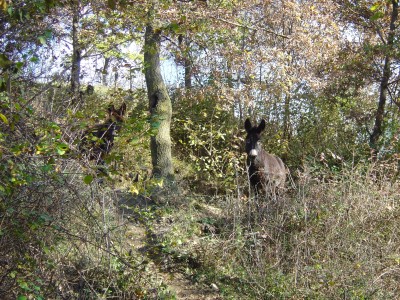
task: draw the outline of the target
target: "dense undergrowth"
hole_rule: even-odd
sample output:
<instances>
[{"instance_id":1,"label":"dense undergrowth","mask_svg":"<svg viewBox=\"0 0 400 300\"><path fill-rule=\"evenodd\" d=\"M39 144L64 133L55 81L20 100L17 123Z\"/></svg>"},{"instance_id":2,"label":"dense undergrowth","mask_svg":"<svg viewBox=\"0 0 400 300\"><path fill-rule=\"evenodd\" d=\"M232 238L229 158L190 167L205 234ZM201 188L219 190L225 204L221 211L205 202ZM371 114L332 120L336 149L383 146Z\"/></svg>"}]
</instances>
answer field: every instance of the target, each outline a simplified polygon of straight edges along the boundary
<instances>
[{"instance_id":1,"label":"dense undergrowth","mask_svg":"<svg viewBox=\"0 0 400 300\"><path fill-rule=\"evenodd\" d=\"M399 273L398 228L400 203L398 183L396 179L396 163L344 165L339 172L324 167L310 168L296 174L296 182L289 182L287 192L276 199L255 199L247 196L248 184L239 178L235 193L210 196L189 191L186 196L171 194L157 207L168 215L160 224L154 223L155 231L159 233L158 243L162 253L176 264L194 282L216 284L225 298L272 299L395 299L399 293L398 280Z\"/></svg>"},{"instance_id":2,"label":"dense undergrowth","mask_svg":"<svg viewBox=\"0 0 400 300\"><path fill-rule=\"evenodd\" d=\"M147 121L146 108L140 101L142 94L137 93L129 106L129 115L117 139L106 165L108 175L100 174L92 162L84 160L77 149L76 138L80 129L100 121L107 103L96 108L91 104L77 111L65 111L56 118L50 119L41 118L35 113L40 107L26 109L6 101L2 101L0 189L0 299L179 299L179 292L170 287L168 279L159 274L180 274L201 293L211 289L215 299L394 299L399 296L400 259L399 246L400 196L396 161L366 161L348 162L337 159L333 161L309 158L300 169L292 168L286 192L273 199L255 198L249 194L244 157L240 149L242 141L236 120L227 118L227 111L217 105L198 104L195 118L184 114L186 105L183 101L175 116L174 138L177 176L175 182L156 181L150 178L147 140L153 130ZM126 94L116 95L112 98L120 102L126 100Z\"/></svg>"},{"instance_id":3,"label":"dense undergrowth","mask_svg":"<svg viewBox=\"0 0 400 300\"><path fill-rule=\"evenodd\" d=\"M11 201L2 216L2 242L3 264L2 298L7 299L19 297L42 299L52 298L109 299L175 299L173 292L163 293L163 286L148 266L148 260L156 261L159 267L171 273L181 272L194 284L215 285L225 299L395 299L399 293L399 231L398 226L400 209L398 184L385 177L375 178L382 169L372 166L366 169L357 167L332 175L330 180L322 183L307 173L301 174L301 181L274 202L257 201L242 194L233 193L222 196L211 196L191 193L186 186L167 188L157 197L158 201L133 196L123 189L118 194L106 184L87 186L80 181L48 182L45 190L35 189L41 196L41 204L30 208L24 201L33 196L19 193L21 202ZM127 228L131 222L146 227L145 252L136 250L126 239ZM121 199L130 199L122 206L130 209L130 213L121 214ZM246 191L245 186L237 191ZM46 199L42 195L52 195Z\"/></svg>"},{"instance_id":4,"label":"dense undergrowth","mask_svg":"<svg viewBox=\"0 0 400 300\"><path fill-rule=\"evenodd\" d=\"M359 165L347 168L336 174L330 174L330 180L322 182L306 173L300 174L300 179L293 188L274 202L259 201L237 194L209 198L202 196L188 198L185 204L173 209L171 225L161 224L165 232L160 242L166 251L179 261L185 258L188 266L195 266L186 271L193 280L206 280L209 284L216 283L226 298L267 299L394 299L399 295L399 231L398 226L400 209L398 184L391 182L387 167Z\"/></svg>"}]
</instances>

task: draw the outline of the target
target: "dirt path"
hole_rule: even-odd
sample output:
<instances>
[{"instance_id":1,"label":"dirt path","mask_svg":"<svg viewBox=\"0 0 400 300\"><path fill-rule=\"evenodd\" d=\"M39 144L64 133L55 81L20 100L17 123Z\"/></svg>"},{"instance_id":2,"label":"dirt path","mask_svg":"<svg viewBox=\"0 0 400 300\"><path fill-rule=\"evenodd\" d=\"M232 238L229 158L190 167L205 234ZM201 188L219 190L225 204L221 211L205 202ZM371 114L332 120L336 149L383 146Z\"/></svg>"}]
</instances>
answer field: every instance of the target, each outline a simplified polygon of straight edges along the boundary
<instances>
[{"instance_id":1,"label":"dirt path","mask_svg":"<svg viewBox=\"0 0 400 300\"><path fill-rule=\"evenodd\" d=\"M203 284L194 283L176 268L171 268L167 266L172 260L168 258L164 260L164 255L158 254L158 250L151 247L158 247L158 245L154 245L154 236L157 236L157 232L149 233L145 225L135 221L133 215L130 216L130 210L123 209L123 214L131 220L128 224L126 234L127 242L131 248L142 254L148 261L148 269L154 279L164 287L165 287L165 291L169 296L164 299L201 300L221 300L223 299L218 290L217 286L213 285L207 286Z\"/></svg>"},{"instance_id":2,"label":"dirt path","mask_svg":"<svg viewBox=\"0 0 400 300\"><path fill-rule=\"evenodd\" d=\"M126 237L127 236L129 245L138 252L141 253L149 259L148 267L156 281L160 282L171 295L175 295L176 299L201 300L218 300L223 299L219 294L217 286L212 286L208 287L204 285L195 284L185 277L181 272L175 271L171 271L170 268L164 268L162 263L156 261L152 256L149 247L149 243L145 228L141 225L131 223L128 225Z\"/></svg>"}]
</instances>

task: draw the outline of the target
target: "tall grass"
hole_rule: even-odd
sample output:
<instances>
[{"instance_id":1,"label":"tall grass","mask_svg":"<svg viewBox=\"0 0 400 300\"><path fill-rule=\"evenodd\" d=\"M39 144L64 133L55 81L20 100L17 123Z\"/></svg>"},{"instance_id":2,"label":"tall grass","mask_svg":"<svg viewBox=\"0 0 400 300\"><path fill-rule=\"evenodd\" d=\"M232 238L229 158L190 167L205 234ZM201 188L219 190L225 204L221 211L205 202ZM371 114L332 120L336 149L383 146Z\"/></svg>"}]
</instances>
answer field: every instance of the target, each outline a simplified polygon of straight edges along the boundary
<instances>
[{"instance_id":1,"label":"tall grass","mask_svg":"<svg viewBox=\"0 0 400 300\"><path fill-rule=\"evenodd\" d=\"M176 217L173 236L166 235L166 239L176 240L179 235L185 241L177 247L178 251L189 253L200 262L202 267L196 271L205 273L210 282L217 282L226 295L236 294L253 299L396 299L400 294L400 194L398 182L394 182L387 166L365 166L361 165L346 168L336 173L319 171L318 176L304 172L300 174L295 186L274 201L243 196L248 187L240 187L237 194L206 201L196 200L187 212ZM203 229L202 234L196 236L188 224L194 220Z\"/></svg>"}]
</instances>

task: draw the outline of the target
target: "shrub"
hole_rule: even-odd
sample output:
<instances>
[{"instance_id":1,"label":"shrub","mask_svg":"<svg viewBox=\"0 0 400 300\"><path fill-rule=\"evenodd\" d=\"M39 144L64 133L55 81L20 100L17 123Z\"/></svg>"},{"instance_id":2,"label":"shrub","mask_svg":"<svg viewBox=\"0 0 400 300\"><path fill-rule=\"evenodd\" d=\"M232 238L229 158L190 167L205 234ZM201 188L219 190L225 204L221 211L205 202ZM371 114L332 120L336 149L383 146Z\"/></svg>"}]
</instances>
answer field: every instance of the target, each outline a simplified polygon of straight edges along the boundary
<instances>
[{"instance_id":1,"label":"shrub","mask_svg":"<svg viewBox=\"0 0 400 300\"><path fill-rule=\"evenodd\" d=\"M243 173L244 165L244 157L241 152L243 141L241 130L236 120L220 100L212 94L212 90L206 91L192 91L191 94L182 95L177 93L174 100L174 112L171 132L173 141L175 145L175 152L183 162L191 167L192 175L192 180L198 183L200 189L206 187L211 189L211 191L230 192L234 190L236 185L235 181L238 177L238 173Z\"/></svg>"}]
</instances>

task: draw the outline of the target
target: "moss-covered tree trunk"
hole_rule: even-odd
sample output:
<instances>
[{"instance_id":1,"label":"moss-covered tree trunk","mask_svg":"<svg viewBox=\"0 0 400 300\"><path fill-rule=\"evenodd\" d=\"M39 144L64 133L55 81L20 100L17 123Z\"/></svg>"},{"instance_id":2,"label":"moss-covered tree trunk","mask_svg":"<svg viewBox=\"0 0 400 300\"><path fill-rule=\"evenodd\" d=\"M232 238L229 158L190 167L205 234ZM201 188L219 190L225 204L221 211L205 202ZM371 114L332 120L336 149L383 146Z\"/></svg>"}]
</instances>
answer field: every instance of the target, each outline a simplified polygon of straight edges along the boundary
<instances>
[{"instance_id":1,"label":"moss-covered tree trunk","mask_svg":"<svg viewBox=\"0 0 400 300\"><path fill-rule=\"evenodd\" d=\"M159 123L158 131L156 135L151 137L151 151L153 171L154 176L160 177L173 178L173 168L171 150L171 145L170 128L172 112L172 106L160 69L160 49L161 31L155 28L154 23L150 18L149 22L146 27L144 51L145 76L148 94L149 104L149 108L153 122Z\"/></svg>"}]
</instances>

